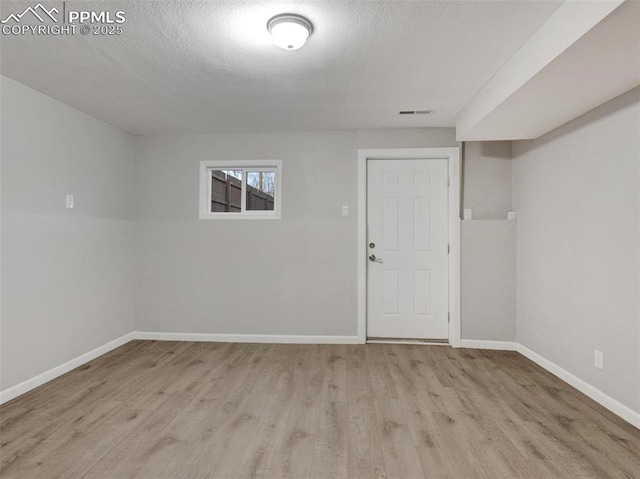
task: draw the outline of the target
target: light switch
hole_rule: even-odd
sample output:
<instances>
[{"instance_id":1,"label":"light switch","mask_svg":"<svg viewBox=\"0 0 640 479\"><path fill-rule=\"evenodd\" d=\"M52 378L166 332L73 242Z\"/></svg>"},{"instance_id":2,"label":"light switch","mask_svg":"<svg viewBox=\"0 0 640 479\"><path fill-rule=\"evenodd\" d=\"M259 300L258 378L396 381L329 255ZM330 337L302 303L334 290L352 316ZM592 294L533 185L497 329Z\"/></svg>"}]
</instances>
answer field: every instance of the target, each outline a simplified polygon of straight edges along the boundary
<instances>
[{"instance_id":1,"label":"light switch","mask_svg":"<svg viewBox=\"0 0 640 479\"><path fill-rule=\"evenodd\" d=\"M472 209L465 208L467 209L463 209L463 220L471 220L472 218Z\"/></svg>"},{"instance_id":2,"label":"light switch","mask_svg":"<svg viewBox=\"0 0 640 479\"><path fill-rule=\"evenodd\" d=\"M342 216L349 216L349 207L347 206L342 206Z\"/></svg>"},{"instance_id":3,"label":"light switch","mask_svg":"<svg viewBox=\"0 0 640 479\"><path fill-rule=\"evenodd\" d=\"M74 208L74 195L68 194L66 196L66 208L69 209L70 209Z\"/></svg>"}]
</instances>

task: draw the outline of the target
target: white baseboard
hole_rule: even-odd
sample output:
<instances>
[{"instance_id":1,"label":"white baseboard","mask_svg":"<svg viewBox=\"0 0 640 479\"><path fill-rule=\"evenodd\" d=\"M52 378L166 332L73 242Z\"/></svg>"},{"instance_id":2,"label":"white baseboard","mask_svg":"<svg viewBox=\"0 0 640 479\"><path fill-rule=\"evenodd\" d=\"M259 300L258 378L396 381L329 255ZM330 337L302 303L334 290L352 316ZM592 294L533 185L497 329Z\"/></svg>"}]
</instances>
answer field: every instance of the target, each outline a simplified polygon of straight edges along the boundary
<instances>
[{"instance_id":1,"label":"white baseboard","mask_svg":"<svg viewBox=\"0 0 640 479\"><path fill-rule=\"evenodd\" d=\"M417 340L411 340L407 339L403 340L385 339L367 339L366 342L368 344L388 344L411 345L436 346L451 346L451 344L447 342L433 342Z\"/></svg>"},{"instance_id":2,"label":"white baseboard","mask_svg":"<svg viewBox=\"0 0 640 479\"><path fill-rule=\"evenodd\" d=\"M517 344L517 351L532 361L589 397L604 407L636 427L640 429L640 414L632 409L609 396L597 388L583 380L561 367L521 344Z\"/></svg>"},{"instance_id":3,"label":"white baseboard","mask_svg":"<svg viewBox=\"0 0 640 479\"><path fill-rule=\"evenodd\" d=\"M133 331L34 377L0 392L0 404L7 402L104 354L133 340L188 341L215 342L263 343L311 344L361 344L357 336L320 336L274 335L220 334L177 333ZM612 412L636 427L640 429L640 414L616 400L590 384L517 342L473 340L461 340L460 347L467 348L516 351L531 360Z\"/></svg>"},{"instance_id":4,"label":"white baseboard","mask_svg":"<svg viewBox=\"0 0 640 479\"><path fill-rule=\"evenodd\" d=\"M475 340L474 340L462 339L460 343L459 347L464 348L481 349L494 350L517 351L518 344L516 342L504 341Z\"/></svg>"},{"instance_id":5,"label":"white baseboard","mask_svg":"<svg viewBox=\"0 0 640 479\"><path fill-rule=\"evenodd\" d=\"M136 338L135 332L131 332L120 337L81 355L47 371L0 392L0 404L7 402L74 369L114 349L123 345Z\"/></svg>"},{"instance_id":6,"label":"white baseboard","mask_svg":"<svg viewBox=\"0 0 640 479\"><path fill-rule=\"evenodd\" d=\"M104 354L133 340L189 341L212 342L265 343L314 344L359 344L360 342L357 336L307 336L285 335L256 335L234 334L209 334L150 332L133 331L77 357L36 376L0 392L0 404L7 402L86 363Z\"/></svg>"},{"instance_id":7,"label":"white baseboard","mask_svg":"<svg viewBox=\"0 0 640 479\"><path fill-rule=\"evenodd\" d=\"M357 336L317 336L295 335L264 335L242 334L222 334L188 333L150 332L138 331L135 334L136 339L145 340L178 341L211 342L259 343L276 343L299 344L361 344Z\"/></svg>"}]
</instances>

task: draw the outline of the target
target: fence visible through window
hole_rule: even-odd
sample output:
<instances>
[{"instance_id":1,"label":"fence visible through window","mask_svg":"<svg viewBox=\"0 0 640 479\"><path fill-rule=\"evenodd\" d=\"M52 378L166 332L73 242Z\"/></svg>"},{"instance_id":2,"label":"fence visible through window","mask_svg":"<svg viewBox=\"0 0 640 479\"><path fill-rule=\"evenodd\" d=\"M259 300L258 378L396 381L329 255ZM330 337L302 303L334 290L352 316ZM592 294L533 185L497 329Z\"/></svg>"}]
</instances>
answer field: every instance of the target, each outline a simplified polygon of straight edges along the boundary
<instances>
[{"instance_id":1,"label":"fence visible through window","mask_svg":"<svg viewBox=\"0 0 640 479\"><path fill-rule=\"evenodd\" d=\"M211 170L212 174L211 189L211 213L220 212L240 213L242 209L242 193L243 173L246 173L246 211L273 211L275 207L274 193L275 189L275 171L267 171L219 170Z\"/></svg>"}]
</instances>

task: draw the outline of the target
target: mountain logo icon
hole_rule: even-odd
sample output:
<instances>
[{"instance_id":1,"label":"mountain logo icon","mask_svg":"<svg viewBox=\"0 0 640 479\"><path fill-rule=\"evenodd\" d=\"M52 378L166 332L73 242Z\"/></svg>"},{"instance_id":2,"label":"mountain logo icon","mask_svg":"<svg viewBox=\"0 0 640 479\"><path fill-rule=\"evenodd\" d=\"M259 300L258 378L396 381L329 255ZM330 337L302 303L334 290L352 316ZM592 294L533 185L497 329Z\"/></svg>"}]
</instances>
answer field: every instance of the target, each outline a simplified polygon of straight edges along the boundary
<instances>
[{"instance_id":1,"label":"mountain logo icon","mask_svg":"<svg viewBox=\"0 0 640 479\"><path fill-rule=\"evenodd\" d=\"M58 21L54 15L59 13L58 9L54 7L48 10L39 2L35 7L28 6L22 13L18 14L11 14L5 19L0 21L0 23L5 24L12 20L16 23L20 23L24 16L30 13L38 19L42 23L46 22L45 21L46 16L57 23Z\"/></svg>"}]
</instances>

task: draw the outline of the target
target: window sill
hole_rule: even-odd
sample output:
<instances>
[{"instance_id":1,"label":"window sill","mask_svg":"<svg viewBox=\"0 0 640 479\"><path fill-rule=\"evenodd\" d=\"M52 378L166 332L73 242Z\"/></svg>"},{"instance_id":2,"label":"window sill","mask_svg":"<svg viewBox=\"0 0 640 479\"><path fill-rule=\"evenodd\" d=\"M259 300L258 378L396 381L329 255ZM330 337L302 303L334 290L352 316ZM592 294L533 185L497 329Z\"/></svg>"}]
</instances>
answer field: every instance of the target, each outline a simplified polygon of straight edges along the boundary
<instances>
[{"instance_id":1,"label":"window sill","mask_svg":"<svg viewBox=\"0 0 640 479\"><path fill-rule=\"evenodd\" d=\"M281 214L263 214L241 213L221 213L209 214L206 213L198 215L200 220L277 220L281 219Z\"/></svg>"}]
</instances>

